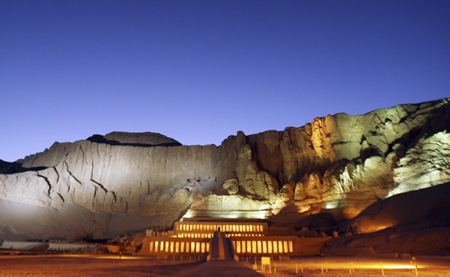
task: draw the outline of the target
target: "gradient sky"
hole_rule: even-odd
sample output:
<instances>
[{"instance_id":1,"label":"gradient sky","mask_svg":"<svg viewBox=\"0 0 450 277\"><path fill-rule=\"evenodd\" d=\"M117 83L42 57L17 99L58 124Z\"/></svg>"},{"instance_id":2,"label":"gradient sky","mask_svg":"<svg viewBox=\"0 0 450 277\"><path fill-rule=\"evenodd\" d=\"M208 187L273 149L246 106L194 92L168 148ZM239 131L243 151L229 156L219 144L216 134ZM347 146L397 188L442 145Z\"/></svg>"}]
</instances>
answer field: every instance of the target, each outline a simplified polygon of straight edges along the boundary
<instances>
[{"instance_id":1,"label":"gradient sky","mask_svg":"<svg viewBox=\"0 0 450 277\"><path fill-rule=\"evenodd\" d=\"M406 103L414 103L450 97L450 1L368 1L263 1L209 1L151 1L115 0L94 1L1 0L0 5L0 146L0 159L11 161L42 151L56 141L63 142L84 139L94 134L104 134L114 131L142 132L147 131L162 133L187 145L219 144L227 137L241 130L247 135L269 130L282 130L288 126L300 127L318 117L341 112L354 115Z\"/></svg>"}]
</instances>

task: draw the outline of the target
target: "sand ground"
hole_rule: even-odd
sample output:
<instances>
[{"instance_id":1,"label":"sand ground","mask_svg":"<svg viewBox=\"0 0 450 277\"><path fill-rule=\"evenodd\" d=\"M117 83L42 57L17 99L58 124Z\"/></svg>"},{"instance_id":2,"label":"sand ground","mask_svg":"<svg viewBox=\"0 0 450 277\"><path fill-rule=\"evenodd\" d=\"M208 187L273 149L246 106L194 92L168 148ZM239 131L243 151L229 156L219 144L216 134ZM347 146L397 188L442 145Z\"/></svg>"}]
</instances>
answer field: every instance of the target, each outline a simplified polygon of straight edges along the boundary
<instances>
[{"instance_id":1,"label":"sand ground","mask_svg":"<svg viewBox=\"0 0 450 277\"><path fill-rule=\"evenodd\" d=\"M66 276L70 277L81 276L183 276L205 262L188 261L172 261L156 260L156 258L143 257L139 258L123 256L120 260L118 256L108 255L39 255L23 256L0 256L0 276L4 277L21 276L47 276L51 277L60 276Z\"/></svg>"},{"instance_id":2,"label":"sand ground","mask_svg":"<svg viewBox=\"0 0 450 277\"><path fill-rule=\"evenodd\" d=\"M277 277L282 276L326 277L338 276L345 277L361 277L384 276L394 277L407 276L417 276L450 277L450 258L446 257L417 257L415 261L410 258L388 258L366 257L294 257L287 260L281 260L273 258L272 271L271 273L261 271L261 263L257 260L257 271L265 276ZM241 262L248 267L254 268L255 264L250 258L250 261ZM411 266L411 262L417 263L417 271Z\"/></svg>"},{"instance_id":3,"label":"sand ground","mask_svg":"<svg viewBox=\"0 0 450 277\"><path fill-rule=\"evenodd\" d=\"M0 277L21 276L122 276L183 276L193 271L206 263L186 260L157 260L153 257L118 256L114 255L27 255L8 256L2 255L0 259ZM272 273L261 271L261 260L257 261L257 272L263 275L276 277L281 276L326 277L337 276L347 277L396 276L421 276L450 277L450 258L446 257L416 257L417 266L417 273L411 265L411 259L362 257L296 257L282 260L274 258L272 264ZM241 264L252 269L256 263L250 258L248 262L243 258ZM213 271L210 276L225 276L225 270ZM240 276L237 272L234 276Z\"/></svg>"}]
</instances>

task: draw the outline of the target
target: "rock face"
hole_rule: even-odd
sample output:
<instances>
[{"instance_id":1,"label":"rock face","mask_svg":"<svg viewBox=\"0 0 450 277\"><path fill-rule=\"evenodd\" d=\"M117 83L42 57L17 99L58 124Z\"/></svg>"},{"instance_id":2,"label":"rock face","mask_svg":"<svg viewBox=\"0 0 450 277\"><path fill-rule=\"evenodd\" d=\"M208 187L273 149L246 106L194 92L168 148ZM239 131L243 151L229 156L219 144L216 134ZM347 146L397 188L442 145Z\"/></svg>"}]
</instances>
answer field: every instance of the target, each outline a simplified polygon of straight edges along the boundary
<instances>
[{"instance_id":1,"label":"rock face","mask_svg":"<svg viewBox=\"0 0 450 277\"><path fill-rule=\"evenodd\" d=\"M55 143L46 151L15 162L21 165L23 172L0 174L0 199L17 203L61 210L67 205L75 204L93 213L105 213L113 215L133 215L147 220L147 226L171 226L180 216L226 216L234 213L240 216L266 216L278 212L288 205L296 207L298 213L306 212L313 213L328 209L333 211L341 218L351 218L377 200L404 191L413 190L446 182L450 179L450 137L446 132L450 126L450 98L425 103L402 105L357 116L342 114L313 119L312 123L299 128L289 127L282 131L269 131L247 136L240 132L224 140L220 146L182 146L176 141L156 133L124 133L114 132L103 136L95 135L86 140L69 143ZM14 228L0 219L0 228Z\"/></svg>"},{"instance_id":2,"label":"rock face","mask_svg":"<svg viewBox=\"0 0 450 277\"><path fill-rule=\"evenodd\" d=\"M408 191L420 189L450 181L450 168L448 162L450 159L450 134L445 131L429 134L419 139L417 143L412 148L408 149L405 156L399 160L397 166L394 170L394 179L398 185L395 189L390 192L389 196Z\"/></svg>"}]
</instances>

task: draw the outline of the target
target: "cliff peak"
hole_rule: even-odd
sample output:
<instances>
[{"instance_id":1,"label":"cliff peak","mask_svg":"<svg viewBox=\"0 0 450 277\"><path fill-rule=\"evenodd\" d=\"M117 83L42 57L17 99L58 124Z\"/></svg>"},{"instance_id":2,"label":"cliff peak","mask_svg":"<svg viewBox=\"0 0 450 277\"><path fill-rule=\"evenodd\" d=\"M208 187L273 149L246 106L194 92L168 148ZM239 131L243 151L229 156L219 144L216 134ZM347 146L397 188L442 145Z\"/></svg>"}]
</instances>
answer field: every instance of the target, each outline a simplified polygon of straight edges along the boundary
<instances>
[{"instance_id":1,"label":"cliff peak","mask_svg":"<svg viewBox=\"0 0 450 277\"><path fill-rule=\"evenodd\" d=\"M112 145L124 145L145 147L152 146L181 146L181 143L173 139L158 133L148 132L134 133L136 132L121 132L115 131L107 134L103 136L96 134L88 138L87 140L92 142L109 144Z\"/></svg>"}]
</instances>

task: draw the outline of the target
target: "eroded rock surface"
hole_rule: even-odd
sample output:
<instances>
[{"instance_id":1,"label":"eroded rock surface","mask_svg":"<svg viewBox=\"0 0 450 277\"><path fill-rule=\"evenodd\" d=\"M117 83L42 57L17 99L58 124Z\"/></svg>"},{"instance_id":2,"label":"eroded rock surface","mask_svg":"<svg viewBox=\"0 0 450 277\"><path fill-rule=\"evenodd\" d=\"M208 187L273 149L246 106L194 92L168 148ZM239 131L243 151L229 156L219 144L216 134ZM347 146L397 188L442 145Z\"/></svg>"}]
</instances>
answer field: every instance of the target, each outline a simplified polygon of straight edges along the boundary
<instances>
[{"instance_id":1,"label":"eroded rock surface","mask_svg":"<svg viewBox=\"0 0 450 277\"><path fill-rule=\"evenodd\" d=\"M445 129L444 131L420 138L418 142L411 148L406 151L406 155L400 159L394 171L394 179L398 185L397 187L390 192L389 196L408 191L415 190L441 184L450 181L450 169L449 165L450 155L450 135Z\"/></svg>"},{"instance_id":2,"label":"eroded rock surface","mask_svg":"<svg viewBox=\"0 0 450 277\"><path fill-rule=\"evenodd\" d=\"M74 204L94 213L123 214L141 216L148 219L148 225L169 226L183 214L208 216L221 215L234 212L242 216L259 214L265 216L282 211L284 206L296 207L297 213L333 210L338 217L351 218L375 201L395 193L443 183L449 180L450 153L450 138L447 132L450 125L449 98L425 103L402 105L387 109L381 109L357 116L339 114L314 119L311 123L299 128L289 127L282 131L269 131L247 136L241 132L224 140L220 146L181 146L177 141L155 133L131 134L116 132L102 136L96 135L88 139L70 143L55 143L48 150L17 161L25 172L0 174L0 199L42 207L50 207L60 211L67 204Z\"/></svg>"}]
</instances>

